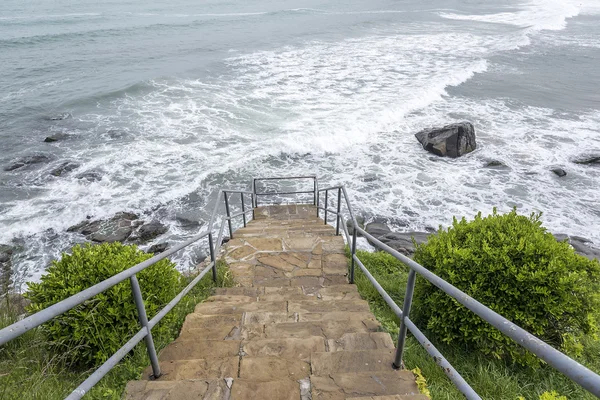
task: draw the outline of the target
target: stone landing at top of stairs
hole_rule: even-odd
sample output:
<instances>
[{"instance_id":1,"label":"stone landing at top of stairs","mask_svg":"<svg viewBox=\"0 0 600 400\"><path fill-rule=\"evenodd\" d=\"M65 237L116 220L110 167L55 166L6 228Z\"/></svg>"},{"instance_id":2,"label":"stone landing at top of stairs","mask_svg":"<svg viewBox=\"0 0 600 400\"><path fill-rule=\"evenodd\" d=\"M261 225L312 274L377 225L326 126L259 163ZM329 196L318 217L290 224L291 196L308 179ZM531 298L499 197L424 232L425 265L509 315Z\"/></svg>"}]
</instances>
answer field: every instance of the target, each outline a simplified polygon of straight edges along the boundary
<instances>
[{"instance_id":1,"label":"stone landing at top of stairs","mask_svg":"<svg viewBox=\"0 0 600 400\"><path fill-rule=\"evenodd\" d=\"M129 382L126 391L126 399L208 399L231 400L263 399L284 400L315 400L370 399L375 400L428 399L419 393L413 374L409 371L394 371L391 366L394 355L394 345L389 334L382 332L366 301L361 299L355 286L347 283L347 265L342 238L317 215L316 207L307 205L262 206L255 210L255 219L234 233L233 238L226 244L224 257L239 287L217 289L213 296L196 306L194 313L188 315L178 339L162 350L159 357L163 374L158 380L147 380L152 370L146 369L142 380Z\"/></svg>"}]
</instances>

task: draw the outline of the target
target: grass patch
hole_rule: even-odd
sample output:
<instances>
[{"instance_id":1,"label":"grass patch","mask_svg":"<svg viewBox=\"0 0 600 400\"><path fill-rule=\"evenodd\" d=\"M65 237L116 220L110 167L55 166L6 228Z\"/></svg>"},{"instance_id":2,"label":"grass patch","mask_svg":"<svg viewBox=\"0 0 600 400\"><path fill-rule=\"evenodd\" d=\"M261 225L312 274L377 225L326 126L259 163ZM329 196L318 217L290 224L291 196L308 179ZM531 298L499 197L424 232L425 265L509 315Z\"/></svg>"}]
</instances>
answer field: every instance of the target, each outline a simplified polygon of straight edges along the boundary
<instances>
[{"instance_id":1,"label":"grass patch","mask_svg":"<svg viewBox=\"0 0 600 400\"><path fill-rule=\"evenodd\" d=\"M38 329L33 329L20 337L0 347L0 400L18 399L22 400L37 399L44 400L63 399L94 371L93 370L75 371L69 367L65 361L69 357L52 353L47 350L47 340ZM233 279L224 261L218 261L218 278L216 283L212 281L210 271L170 312L174 318L162 335L153 336L156 348L158 352L178 336L186 316L194 310L195 305L209 297L213 288L233 286ZM84 397L88 399L121 399L127 381L139 379L143 371L150 363L143 340ZM0 314L0 329L17 321L15 313L5 309ZM187 278L184 287L194 278ZM123 344L130 339L123 337Z\"/></svg>"},{"instance_id":2,"label":"grass patch","mask_svg":"<svg viewBox=\"0 0 600 400\"><path fill-rule=\"evenodd\" d=\"M593 400L595 397L551 367L545 365L537 369L522 367L481 355L460 347L437 342L430 334L428 337L463 377L483 399L514 400L521 396L528 400L537 400L545 392L554 390L569 399ZM358 256L365 266L397 304L402 308L409 268L386 252L375 252L357 251ZM404 357L405 366L409 369L420 368L426 379L433 400L448 400L464 398L424 349L409 332ZM384 330L391 334L396 342L399 328L398 319L357 265L355 269L355 282L362 297L369 302L370 308L382 325ZM600 374L600 342L587 337L584 342L584 353L576 360L595 372ZM423 332L426 327L418 326Z\"/></svg>"}]
</instances>

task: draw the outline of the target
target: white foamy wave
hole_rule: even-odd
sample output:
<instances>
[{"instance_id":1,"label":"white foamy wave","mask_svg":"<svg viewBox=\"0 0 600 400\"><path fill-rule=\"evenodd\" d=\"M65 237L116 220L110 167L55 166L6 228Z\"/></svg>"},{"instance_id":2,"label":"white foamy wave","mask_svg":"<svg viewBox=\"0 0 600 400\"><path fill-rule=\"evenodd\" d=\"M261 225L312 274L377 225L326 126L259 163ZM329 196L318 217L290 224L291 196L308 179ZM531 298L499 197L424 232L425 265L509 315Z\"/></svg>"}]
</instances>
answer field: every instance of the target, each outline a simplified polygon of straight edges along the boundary
<instances>
[{"instance_id":1,"label":"white foamy wave","mask_svg":"<svg viewBox=\"0 0 600 400\"><path fill-rule=\"evenodd\" d=\"M567 19L577 16L581 12L582 8L581 2L577 0L535 0L517 5L519 11L479 15L468 15L442 12L438 14L446 19L464 20L515 25L520 27L529 28L534 31L549 30L561 30L565 28L567 23Z\"/></svg>"}]
</instances>

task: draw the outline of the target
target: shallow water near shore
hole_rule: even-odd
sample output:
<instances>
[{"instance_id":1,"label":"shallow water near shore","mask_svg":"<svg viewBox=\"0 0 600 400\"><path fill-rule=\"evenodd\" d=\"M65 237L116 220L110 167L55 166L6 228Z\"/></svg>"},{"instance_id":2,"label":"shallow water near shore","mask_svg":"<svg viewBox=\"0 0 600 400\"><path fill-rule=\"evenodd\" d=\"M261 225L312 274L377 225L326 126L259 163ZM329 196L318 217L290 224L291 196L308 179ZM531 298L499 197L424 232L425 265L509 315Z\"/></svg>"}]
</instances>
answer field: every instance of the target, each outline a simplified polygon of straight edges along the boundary
<instances>
[{"instance_id":1,"label":"shallow water near shore","mask_svg":"<svg viewBox=\"0 0 600 400\"><path fill-rule=\"evenodd\" d=\"M194 236L202 227L181 224L181 216L207 222L219 187L248 188L251 177L314 174L324 183L347 185L354 207L366 215L386 218L396 230L418 231L451 223L452 217L516 208L523 213L542 211L544 224L554 232L582 236L600 247L600 168L571 162L583 154L600 154L600 7L596 1L544 0L519 1L501 0L492 5L461 1L318 1L197 2L178 0L150 4L138 0L108 1L23 2L4 0L0 6L0 241L20 247L14 260L19 282L38 279L52 259L84 239L65 230L89 216L105 219L120 211L132 211L167 224L170 232L160 239L175 243ZM413 136L419 129L464 120L475 123L479 148L461 159L441 159L424 152ZM45 154L51 161L9 171L1 170L19 158L34 154ZM198 249L181 253L176 259L184 269L199 257ZM78 168L57 178L50 172L69 160ZM490 159L501 161L506 168L483 168ZM77 178L89 171L102 177L99 181ZM58 142L44 143L46 136L65 134ZM550 171L557 166L568 171L562 179Z\"/></svg>"}]
</instances>

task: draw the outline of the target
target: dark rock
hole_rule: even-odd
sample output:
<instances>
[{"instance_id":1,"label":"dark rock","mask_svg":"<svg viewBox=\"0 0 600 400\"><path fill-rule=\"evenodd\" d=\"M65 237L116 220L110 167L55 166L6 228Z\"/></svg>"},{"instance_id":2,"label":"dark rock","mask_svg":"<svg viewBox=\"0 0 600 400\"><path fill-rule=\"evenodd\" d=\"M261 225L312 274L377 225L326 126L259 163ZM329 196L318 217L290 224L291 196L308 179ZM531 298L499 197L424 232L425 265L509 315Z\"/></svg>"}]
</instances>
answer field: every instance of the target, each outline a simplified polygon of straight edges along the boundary
<instances>
[{"instance_id":1,"label":"dark rock","mask_svg":"<svg viewBox=\"0 0 600 400\"><path fill-rule=\"evenodd\" d=\"M349 218L346 222L346 224L348 231L351 236L354 234L354 226L352 220ZM359 215L355 217L360 228L364 229L365 219L364 217ZM357 233L357 236L359 237L363 236L359 233Z\"/></svg>"},{"instance_id":2,"label":"dark rock","mask_svg":"<svg viewBox=\"0 0 600 400\"><path fill-rule=\"evenodd\" d=\"M24 317L27 312L26 309L30 305L31 301L25 298L22 294L16 293L8 293L7 295L8 299L4 298L0 302L0 312L9 311L11 315L16 315Z\"/></svg>"},{"instance_id":3,"label":"dark rock","mask_svg":"<svg viewBox=\"0 0 600 400\"><path fill-rule=\"evenodd\" d=\"M169 248L169 243L167 242L162 242L164 243L160 243L152 245L147 251L147 253L159 254L165 251Z\"/></svg>"},{"instance_id":4,"label":"dark rock","mask_svg":"<svg viewBox=\"0 0 600 400\"><path fill-rule=\"evenodd\" d=\"M415 245L413 242L413 237L417 245L418 244L426 243L430 233L424 232L410 232L400 233L392 232L377 238L382 242L401 253L407 256L412 256L416 250Z\"/></svg>"},{"instance_id":5,"label":"dark rock","mask_svg":"<svg viewBox=\"0 0 600 400\"><path fill-rule=\"evenodd\" d=\"M418 132L415 136L422 145L424 149L438 156L455 158L471 152L476 149L476 138L474 128L472 124L468 122L462 122L445 126L441 128L428 129Z\"/></svg>"},{"instance_id":6,"label":"dark rock","mask_svg":"<svg viewBox=\"0 0 600 400\"><path fill-rule=\"evenodd\" d=\"M600 260L600 249L595 248L590 246L591 240L578 236L572 236L565 234L553 234L557 241L561 242L566 241L574 248L575 252L581 255L590 259L596 259Z\"/></svg>"},{"instance_id":7,"label":"dark rock","mask_svg":"<svg viewBox=\"0 0 600 400\"><path fill-rule=\"evenodd\" d=\"M70 136L64 133L58 133L53 135L52 135L45 138L44 141L44 142L49 143L56 142L62 140L63 140L69 137Z\"/></svg>"},{"instance_id":8,"label":"dark rock","mask_svg":"<svg viewBox=\"0 0 600 400\"><path fill-rule=\"evenodd\" d=\"M85 221L69 228L67 232L76 232L86 236L89 240L102 243L106 242L110 243L115 242L122 242L129 238L133 232L134 226L133 227L134 221L139 218L136 214L124 212L120 212L111 218L107 220Z\"/></svg>"},{"instance_id":9,"label":"dark rock","mask_svg":"<svg viewBox=\"0 0 600 400\"><path fill-rule=\"evenodd\" d=\"M496 160L490 160L492 161L488 161L484 166L484 167L489 168L503 168L507 167L503 162Z\"/></svg>"},{"instance_id":10,"label":"dark rock","mask_svg":"<svg viewBox=\"0 0 600 400\"><path fill-rule=\"evenodd\" d=\"M371 174L372 175L368 175L362 178L363 182L367 183L376 181L377 179L377 175Z\"/></svg>"},{"instance_id":11,"label":"dark rock","mask_svg":"<svg viewBox=\"0 0 600 400\"><path fill-rule=\"evenodd\" d=\"M600 165L600 155L589 155L587 156L583 156L575 160L572 161L577 164L588 165Z\"/></svg>"},{"instance_id":12,"label":"dark rock","mask_svg":"<svg viewBox=\"0 0 600 400\"><path fill-rule=\"evenodd\" d=\"M377 238L381 236L383 236L392 231L390 229L385 223L375 222L371 222L366 225L365 231L373 236Z\"/></svg>"},{"instance_id":13,"label":"dark rock","mask_svg":"<svg viewBox=\"0 0 600 400\"><path fill-rule=\"evenodd\" d=\"M142 225L139 229L137 233L140 240L144 242L151 240L167 232L168 231L168 227L157 221L152 221L152 222Z\"/></svg>"},{"instance_id":14,"label":"dark rock","mask_svg":"<svg viewBox=\"0 0 600 400\"><path fill-rule=\"evenodd\" d=\"M600 249L594 248L589 245L589 242L578 240L574 237L570 237L570 243L571 245L577 253L592 260L596 259L600 260Z\"/></svg>"},{"instance_id":15,"label":"dark rock","mask_svg":"<svg viewBox=\"0 0 600 400\"><path fill-rule=\"evenodd\" d=\"M567 175L567 173L564 169L560 168L555 168L551 170L554 173L558 176L561 177L563 177Z\"/></svg>"},{"instance_id":16,"label":"dark rock","mask_svg":"<svg viewBox=\"0 0 600 400\"><path fill-rule=\"evenodd\" d=\"M203 224L200 220L200 217L198 213L190 212L179 212L175 214L175 218L179 223L183 227L195 227L200 226Z\"/></svg>"},{"instance_id":17,"label":"dark rock","mask_svg":"<svg viewBox=\"0 0 600 400\"><path fill-rule=\"evenodd\" d=\"M223 237L221 241L221 245L228 243L230 240L230 238L226 236L224 237Z\"/></svg>"},{"instance_id":18,"label":"dark rock","mask_svg":"<svg viewBox=\"0 0 600 400\"><path fill-rule=\"evenodd\" d=\"M70 113L66 112L61 114L49 117L49 120L56 121L64 120L72 118L72 116Z\"/></svg>"},{"instance_id":19,"label":"dark rock","mask_svg":"<svg viewBox=\"0 0 600 400\"><path fill-rule=\"evenodd\" d=\"M2 244L0 244L0 263L4 263L10 261L12 256L14 252L14 248L10 246Z\"/></svg>"},{"instance_id":20,"label":"dark rock","mask_svg":"<svg viewBox=\"0 0 600 400\"><path fill-rule=\"evenodd\" d=\"M11 171L27 166L42 163L48 162L51 160L50 157L43 155L32 155L30 156L22 157L4 168L4 171Z\"/></svg>"},{"instance_id":21,"label":"dark rock","mask_svg":"<svg viewBox=\"0 0 600 400\"><path fill-rule=\"evenodd\" d=\"M102 176L99 172L93 171L88 171L79 174L75 176L77 179L81 179L86 180L90 182L98 181L102 180Z\"/></svg>"},{"instance_id":22,"label":"dark rock","mask_svg":"<svg viewBox=\"0 0 600 400\"><path fill-rule=\"evenodd\" d=\"M61 164L61 165L50 172L51 175L58 177L62 176L76 169L80 166L80 164L73 162L68 161Z\"/></svg>"}]
</instances>

